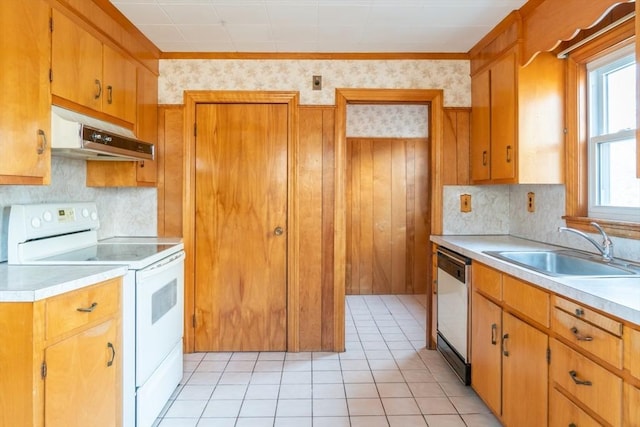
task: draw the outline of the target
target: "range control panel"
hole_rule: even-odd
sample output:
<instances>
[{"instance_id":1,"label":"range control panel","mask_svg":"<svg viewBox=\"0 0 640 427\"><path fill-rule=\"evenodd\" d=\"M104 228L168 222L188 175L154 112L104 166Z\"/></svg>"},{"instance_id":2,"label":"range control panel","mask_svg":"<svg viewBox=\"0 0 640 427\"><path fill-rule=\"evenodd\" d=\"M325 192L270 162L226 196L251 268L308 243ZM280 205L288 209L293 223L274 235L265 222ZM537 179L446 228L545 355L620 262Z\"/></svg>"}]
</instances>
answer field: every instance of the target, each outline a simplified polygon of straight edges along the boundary
<instances>
[{"instance_id":1,"label":"range control panel","mask_svg":"<svg viewBox=\"0 0 640 427\"><path fill-rule=\"evenodd\" d=\"M12 205L9 214L8 239L14 243L22 243L30 240L72 233L81 231L98 229L100 225L96 205L92 202L72 202L74 203Z\"/></svg>"}]
</instances>

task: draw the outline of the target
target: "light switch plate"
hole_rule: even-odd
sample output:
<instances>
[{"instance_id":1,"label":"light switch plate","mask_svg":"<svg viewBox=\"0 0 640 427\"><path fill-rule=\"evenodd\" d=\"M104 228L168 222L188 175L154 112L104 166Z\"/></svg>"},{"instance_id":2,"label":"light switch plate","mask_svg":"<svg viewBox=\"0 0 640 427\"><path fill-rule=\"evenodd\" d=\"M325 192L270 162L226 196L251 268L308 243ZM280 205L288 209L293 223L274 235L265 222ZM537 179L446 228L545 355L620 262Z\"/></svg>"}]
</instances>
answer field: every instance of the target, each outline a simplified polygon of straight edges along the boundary
<instances>
[{"instance_id":1,"label":"light switch plate","mask_svg":"<svg viewBox=\"0 0 640 427\"><path fill-rule=\"evenodd\" d=\"M469 194L461 194L460 197L460 211L463 212L471 212L471 195Z\"/></svg>"}]
</instances>

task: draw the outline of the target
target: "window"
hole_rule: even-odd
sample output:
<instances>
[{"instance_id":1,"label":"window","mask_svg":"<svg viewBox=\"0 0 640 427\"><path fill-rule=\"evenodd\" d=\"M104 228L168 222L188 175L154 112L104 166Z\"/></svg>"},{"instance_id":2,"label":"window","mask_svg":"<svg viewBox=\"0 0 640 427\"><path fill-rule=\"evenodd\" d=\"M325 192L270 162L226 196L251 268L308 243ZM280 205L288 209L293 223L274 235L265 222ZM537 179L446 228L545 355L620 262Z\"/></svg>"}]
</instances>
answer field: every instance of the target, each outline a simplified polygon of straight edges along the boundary
<instances>
[{"instance_id":1,"label":"window","mask_svg":"<svg viewBox=\"0 0 640 427\"><path fill-rule=\"evenodd\" d=\"M587 64L588 84L588 217L625 221L637 221L640 216L640 180L636 176L636 70L634 45L629 45Z\"/></svg>"}]
</instances>

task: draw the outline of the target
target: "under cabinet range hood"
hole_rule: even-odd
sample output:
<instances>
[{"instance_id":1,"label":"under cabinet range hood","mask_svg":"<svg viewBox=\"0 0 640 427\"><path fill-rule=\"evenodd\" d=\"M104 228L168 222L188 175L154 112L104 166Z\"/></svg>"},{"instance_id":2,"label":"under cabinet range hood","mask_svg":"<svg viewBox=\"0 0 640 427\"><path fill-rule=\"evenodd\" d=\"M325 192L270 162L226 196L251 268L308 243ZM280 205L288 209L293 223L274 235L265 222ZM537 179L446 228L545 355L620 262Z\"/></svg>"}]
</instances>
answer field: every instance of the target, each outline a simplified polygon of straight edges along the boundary
<instances>
[{"instance_id":1,"label":"under cabinet range hood","mask_svg":"<svg viewBox=\"0 0 640 427\"><path fill-rule=\"evenodd\" d=\"M150 143L141 141L135 138L134 134L128 129L81 114L52 105L51 116L51 141L52 155L63 156L90 160L109 161L126 161L154 160L154 145Z\"/></svg>"}]
</instances>

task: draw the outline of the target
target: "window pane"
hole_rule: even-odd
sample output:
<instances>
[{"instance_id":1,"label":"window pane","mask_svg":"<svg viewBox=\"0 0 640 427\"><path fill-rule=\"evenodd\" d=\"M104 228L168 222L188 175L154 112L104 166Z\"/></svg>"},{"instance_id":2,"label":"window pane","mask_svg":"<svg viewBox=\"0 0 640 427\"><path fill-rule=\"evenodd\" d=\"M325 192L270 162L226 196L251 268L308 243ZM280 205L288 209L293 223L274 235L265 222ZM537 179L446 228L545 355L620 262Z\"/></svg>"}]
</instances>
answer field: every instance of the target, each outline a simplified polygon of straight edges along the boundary
<instances>
[{"instance_id":1,"label":"window pane","mask_svg":"<svg viewBox=\"0 0 640 427\"><path fill-rule=\"evenodd\" d=\"M630 64L603 74L605 90L606 128L603 133L614 133L626 129L634 129L636 125L635 90L635 64Z\"/></svg>"},{"instance_id":2,"label":"window pane","mask_svg":"<svg viewBox=\"0 0 640 427\"><path fill-rule=\"evenodd\" d=\"M635 160L636 158L636 148L635 139L628 139L602 143L598 144L598 176L600 184L599 189L599 205L604 206L627 207L640 207L640 179L636 178Z\"/></svg>"}]
</instances>

